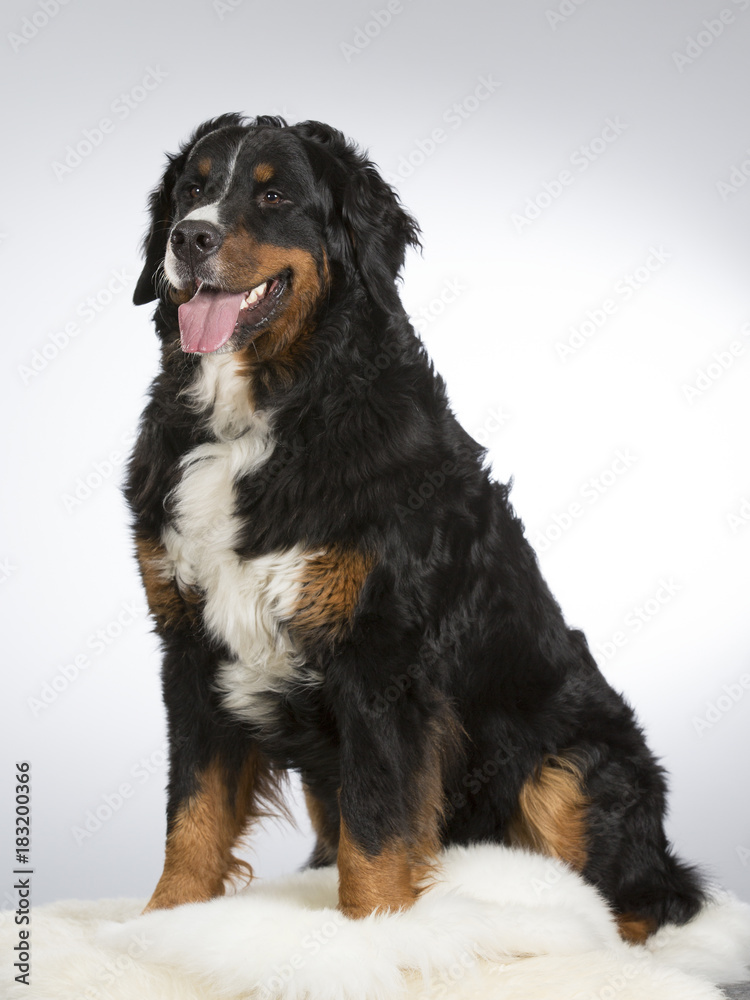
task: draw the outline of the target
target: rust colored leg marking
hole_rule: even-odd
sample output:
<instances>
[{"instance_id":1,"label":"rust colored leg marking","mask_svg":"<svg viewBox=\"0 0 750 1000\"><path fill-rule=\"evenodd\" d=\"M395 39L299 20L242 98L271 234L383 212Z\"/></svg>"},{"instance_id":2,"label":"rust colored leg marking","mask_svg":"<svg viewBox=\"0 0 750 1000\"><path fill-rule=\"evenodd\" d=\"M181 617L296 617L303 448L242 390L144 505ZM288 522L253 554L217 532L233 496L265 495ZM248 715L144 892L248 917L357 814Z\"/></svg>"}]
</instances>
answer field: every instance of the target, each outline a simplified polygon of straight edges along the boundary
<instances>
[{"instance_id":1,"label":"rust colored leg marking","mask_svg":"<svg viewBox=\"0 0 750 1000\"><path fill-rule=\"evenodd\" d=\"M160 628L171 628L180 625L190 625L195 618L199 596L191 592L184 593L179 590L175 581L169 574L167 553L160 542L140 536L136 538L136 551L149 608Z\"/></svg>"},{"instance_id":2,"label":"rust colored leg marking","mask_svg":"<svg viewBox=\"0 0 750 1000\"><path fill-rule=\"evenodd\" d=\"M582 789L582 774L574 763L564 757L549 757L537 774L528 779L521 790L517 812L509 828L510 843L563 860L580 872L585 866L587 858L587 826L586 817L589 801Z\"/></svg>"},{"instance_id":3,"label":"rust colored leg marking","mask_svg":"<svg viewBox=\"0 0 750 1000\"><path fill-rule=\"evenodd\" d=\"M625 913L617 916L616 920L620 936L627 942L633 944L643 944L656 929L656 921L650 917L642 918L632 913Z\"/></svg>"},{"instance_id":4,"label":"rust colored leg marking","mask_svg":"<svg viewBox=\"0 0 750 1000\"><path fill-rule=\"evenodd\" d=\"M224 881L231 877L253 878L250 865L234 856L233 849L252 819L269 814L259 806L259 801L274 802L283 813L284 808L279 799L278 779L258 752L253 751L238 777L233 797L227 774L216 761L199 774L198 791L180 806L167 838L164 870L146 910L169 908L189 902L204 901L224 894Z\"/></svg>"},{"instance_id":5,"label":"rust colored leg marking","mask_svg":"<svg viewBox=\"0 0 750 1000\"><path fill-rule=\"evenodd\" d=\"M417 898L418 892L407 846L404 841L396 841L383 848L378 855L368 855L353 841L342 819L338 853L339 889L339 908L348 917L361 918L377 910L409 908Z\"/></svg>"}]
</instances>

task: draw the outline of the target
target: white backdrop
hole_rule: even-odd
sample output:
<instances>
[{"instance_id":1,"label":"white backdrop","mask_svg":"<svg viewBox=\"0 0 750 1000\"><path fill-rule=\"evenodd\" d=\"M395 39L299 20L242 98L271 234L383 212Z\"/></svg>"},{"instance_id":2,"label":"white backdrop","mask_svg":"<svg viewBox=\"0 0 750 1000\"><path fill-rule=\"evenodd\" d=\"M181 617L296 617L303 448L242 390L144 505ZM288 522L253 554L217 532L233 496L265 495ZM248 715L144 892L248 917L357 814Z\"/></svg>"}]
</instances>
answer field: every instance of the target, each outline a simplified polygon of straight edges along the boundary
<instances>
[{"instance_id":1,"label":"white backdrop","mask_svg":"<svg viewBox=\"0 0 750 1000\"><path fill-rule=\"evenodd\" d=\"M408 261L403 292L466 428L488 445L498 478L515 477L513 499L570 623L585 628L605 674L636 706L654 748L672 773L670 832L678 848L746 898L750 897L750 811L747 800L750 705L750 469L748 463L750 124L748 120L750 0L540 0L440 2L421 0L262 4L255 0L101 3L90 0L14 0L3 8L4 178L0 230L5 352L1 391L4 445L0 577L4 646L0 805L11 816L14 761L29 760L33 771L33 899L150 894L162 866L165 772L157 645L146 616L120 489L125 457L158 357L148 309L131 306L147 197L170 151L204 118L229 110L328 120L367 147L422 224L425 252ZM251 855L262 876L295 868L309 852L310 833L300 807L300 830L271 825L254 839ZM0 833L0 894L15 902L12 827L6 821Z\"/></svg>"}]
</instances>

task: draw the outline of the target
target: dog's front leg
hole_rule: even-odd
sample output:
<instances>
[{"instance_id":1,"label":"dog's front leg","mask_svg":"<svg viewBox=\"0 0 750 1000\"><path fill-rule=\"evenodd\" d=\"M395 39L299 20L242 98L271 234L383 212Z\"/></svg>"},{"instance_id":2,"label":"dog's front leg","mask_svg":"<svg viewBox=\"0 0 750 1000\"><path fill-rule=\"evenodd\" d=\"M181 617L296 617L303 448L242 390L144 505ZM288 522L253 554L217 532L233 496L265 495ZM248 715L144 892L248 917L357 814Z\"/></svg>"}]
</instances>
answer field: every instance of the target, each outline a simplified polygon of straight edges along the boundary
<instances>
[{"instance_id":1,"label":"dog's front leg","mask_svg":"<svg viewBox=\"0 0 750 1000\"><path fill-rule=\"evenodd\" d=\"M170 768L168 794L166 854L163 871L146 911L206 900L223 894L226 878L242 874L252 877L251 866L235 857L233 851L249 823L277 793L276 777L246 732L221 709L211 685L213 663L209 654L197 645L188 649L167 649L163 675L170 739Z\"/></svg>"},{"instance_id":2,"label":"dog's front leg","mask_svg":"<svg viewBox=\"0 0 750 1000\"><path fill-rule=\"evenodd\" d=\"M194 767L187 793L176 789L182 782L175 782L175 790L170 789L168 809L168 827L163 871L146 910L163 909L191 902L205 901L223 894L225 881L230 876L244 874L252 878L251 867L235 857L233 851L252 815L257 771L262 765L253 751L249 751L244 766L239 766L218 756L212 757L204 767ZM173 767L174 772L185 771L185 761L179 761Z\"/></svg>"},{"instance_id":3,"label":"dog's front leg","mask_svg":"<svg viewBox=\"0 0 750 1000\"><path fill-rule=\"evenodd\" d=\"M338 852L339 907L346 916L360 918L376 910L408 908L429 882L440 845L443 798L444 770L457 748L457 727L446 701L426 684L414 684L393 702L379 696L376 675L360 657L346 667L337 709L341 746L340 828Z\"/></svg>"}]
</instances>

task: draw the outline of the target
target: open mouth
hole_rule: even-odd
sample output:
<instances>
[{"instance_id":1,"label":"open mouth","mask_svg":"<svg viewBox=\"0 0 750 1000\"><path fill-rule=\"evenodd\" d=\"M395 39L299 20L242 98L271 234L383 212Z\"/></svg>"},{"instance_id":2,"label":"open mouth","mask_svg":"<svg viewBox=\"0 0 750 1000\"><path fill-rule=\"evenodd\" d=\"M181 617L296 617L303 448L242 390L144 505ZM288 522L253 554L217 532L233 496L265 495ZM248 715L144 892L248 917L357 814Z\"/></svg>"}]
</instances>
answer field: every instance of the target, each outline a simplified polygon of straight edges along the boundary
<instances>
[{"instance_id":1,"label":"open mouth","mask_svg":"<svg viewBox=\"0 0 750 1000\"><path fill-rule=\"evenodd\" d=\"M284 273L266 280L249 291L234 293L210 287L201 281L191 299L179 306L178 315L182 350L187 353L212 353L223 349L236 350L248 343L258 335L277 311L282 296L289 282L289 275Z\"/></svg>"}]
</instances>

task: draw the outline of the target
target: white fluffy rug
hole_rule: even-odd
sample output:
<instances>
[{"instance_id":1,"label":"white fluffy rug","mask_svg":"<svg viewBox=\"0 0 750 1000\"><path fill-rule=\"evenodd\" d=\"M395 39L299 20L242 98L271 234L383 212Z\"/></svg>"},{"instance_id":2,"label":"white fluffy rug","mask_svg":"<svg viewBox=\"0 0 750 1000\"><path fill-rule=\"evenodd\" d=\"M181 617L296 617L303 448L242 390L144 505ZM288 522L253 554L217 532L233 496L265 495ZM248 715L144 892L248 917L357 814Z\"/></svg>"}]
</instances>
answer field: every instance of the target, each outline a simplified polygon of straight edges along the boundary
<instances>
[{"instance_id":1,"label":"white fluffy rug","mask_svg":"<svg viewBox=\"0 0 750 1000\"><path fill-rule=\"evenodd\" d=\"M31 986L14 983L13 950L18 930L7 920L0 934L2 997L32 1000L403 1000L656 1000L717 1000L724 994L713 984L747 979L750 960L750 906L722 892L686 927L664 927L642 948L621 942L609 913L597 894L561 863L516 850L485 846L446 851L441 880L408 911L349 922L336 911L336 869L308 871L270 882L258 882L233 896L138 917L143 901L115 900L58 903L34 909L31 926Z\"/></svg>"}]
</instances>

